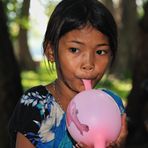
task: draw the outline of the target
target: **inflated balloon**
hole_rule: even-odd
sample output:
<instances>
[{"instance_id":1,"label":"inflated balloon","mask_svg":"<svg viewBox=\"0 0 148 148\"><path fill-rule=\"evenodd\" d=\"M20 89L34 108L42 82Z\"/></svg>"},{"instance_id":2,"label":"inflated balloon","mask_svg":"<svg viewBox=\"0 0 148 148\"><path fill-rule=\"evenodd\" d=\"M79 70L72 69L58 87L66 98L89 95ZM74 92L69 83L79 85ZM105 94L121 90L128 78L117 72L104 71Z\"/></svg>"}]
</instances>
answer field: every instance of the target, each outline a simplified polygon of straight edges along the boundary
<instances>
[{"instance_id":1,"label":"inflated balloon","mask_svg":"<svg viewBox=\"0 0 148 148\"><path fill-rule=\"evenodd\" d=\"M71 101L68 106L66 116L66 122L68 130L70 134L78 143L81 142L91 147L98 148L105 148L106 143L114 141L118 136L120 132L121 126L121 113L117 103L116 102L109 94L104 91L100 90L90 89L90 88L86 90L76 95Z\"/></svg>"}]
</instances>

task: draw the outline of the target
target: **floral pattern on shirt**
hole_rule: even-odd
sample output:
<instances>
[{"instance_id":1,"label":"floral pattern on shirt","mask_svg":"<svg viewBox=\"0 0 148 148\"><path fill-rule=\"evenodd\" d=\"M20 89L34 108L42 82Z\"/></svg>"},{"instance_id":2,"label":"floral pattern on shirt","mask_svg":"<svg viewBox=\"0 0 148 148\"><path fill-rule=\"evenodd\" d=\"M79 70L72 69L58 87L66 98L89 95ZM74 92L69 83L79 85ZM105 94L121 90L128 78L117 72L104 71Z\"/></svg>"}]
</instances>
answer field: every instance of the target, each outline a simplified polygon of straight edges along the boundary
<instances>
[{"instance_id":1,"label":"floral pattern on shirt","mask_svg":"<svg viewBox=\"0 0 148 148\"><path fill-rule=\"evenodd\" d=\"M16 112L20 112L20 117L16 118L21 121L15 121L17 114L14 114L14 116L11 120L12 124L14 122L15 125L13 128L15 127L14 131L17 129L27 137L35 147L40 148L46 148L50 147L55 148L72 148L73 146L72 141L73 143L73 141L69 135L66 128L66 119L65 121L66 116L65 112L64 112L51 94L42 86L39 86L32 89L23 94L19 104L17 104L16 111ZM16 124L23 120L23 123L28 122L26 123L26 127L22 125L18 125ZM22 113L23 115L22 117L21 115Z\"/></svg>"}]
</instances>

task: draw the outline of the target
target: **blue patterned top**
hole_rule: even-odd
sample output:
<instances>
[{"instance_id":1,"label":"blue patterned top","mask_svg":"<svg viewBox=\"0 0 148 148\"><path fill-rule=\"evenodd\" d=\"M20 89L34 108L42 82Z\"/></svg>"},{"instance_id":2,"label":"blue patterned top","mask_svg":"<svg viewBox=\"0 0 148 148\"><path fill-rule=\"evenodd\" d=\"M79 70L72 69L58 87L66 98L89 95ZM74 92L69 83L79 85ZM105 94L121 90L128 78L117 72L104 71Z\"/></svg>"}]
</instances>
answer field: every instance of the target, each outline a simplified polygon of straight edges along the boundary
<instances>
[{"instance_id":1,"label":"blue patterned top","mask_svg":"<svg viewBox=\"0 0 148 148\"><path fill-rule=\"evenodd\" d=\"M9 128L10 133L12 141L12 147L15 147L16 135L17 132L19 132L26 136L36 148L72 148L74 142L66 129L66 126L65 113L61 108L52 95L48 92L44 86L37 86L25 92L22 97L18 103L12 116L10 121Z\"/></svg>"},{"instance_id":2,"label":"blue patterned top","mask_svg":"<svg viewBox=\"0 0 148 148\"><path fill-rule=\"evenodd\" d=\"M37 86L32 88L25 92L16 106L15 110L10 120L9 126L9 130L12 142L12 147L15 148L16 136L17 132L18 132L22 133L25 137L29 139L32 144L37 148L70 148L74 147L75 143L74 141L69 134L66 128L66 115L50 92L48 92L44 86ZM111 95L118 105L122 114L124 111L124 107L120 98L120 97L109 90L104 89L102 90Z\"/></svg>"}]
</instances>

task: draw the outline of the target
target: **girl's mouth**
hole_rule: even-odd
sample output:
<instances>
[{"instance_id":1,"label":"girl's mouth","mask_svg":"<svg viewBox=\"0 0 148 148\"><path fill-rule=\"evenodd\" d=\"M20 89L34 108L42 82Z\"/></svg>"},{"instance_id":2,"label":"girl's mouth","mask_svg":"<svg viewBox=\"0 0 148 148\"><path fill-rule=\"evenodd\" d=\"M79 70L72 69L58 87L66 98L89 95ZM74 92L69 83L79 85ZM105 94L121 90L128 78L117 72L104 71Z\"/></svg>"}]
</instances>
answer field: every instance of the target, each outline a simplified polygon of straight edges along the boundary
<instances>
[{"instance_id":1,"label":"girl's mouth","mask_svg":"<svg viewBox=\"0 0 148 148\"><path fill-rule=\"evenodd\" d=\"M92 89L92 83L90 79L82 79L85 89L86 90Z\"/></svg>"}]
</instances>

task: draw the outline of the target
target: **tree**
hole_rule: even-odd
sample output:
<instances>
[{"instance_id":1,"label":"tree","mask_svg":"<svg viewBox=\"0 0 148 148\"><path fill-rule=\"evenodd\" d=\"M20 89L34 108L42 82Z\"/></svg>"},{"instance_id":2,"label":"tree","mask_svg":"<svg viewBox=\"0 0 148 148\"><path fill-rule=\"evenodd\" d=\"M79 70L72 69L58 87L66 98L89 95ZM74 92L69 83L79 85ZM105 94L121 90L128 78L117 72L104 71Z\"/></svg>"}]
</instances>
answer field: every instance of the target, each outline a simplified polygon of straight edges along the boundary
<instances>
[{"instance_id":1,"label":"tree","mask_svg":"<svg viewBox=\"0 0 148 148\"><path fill-rule=\"evenodd\" d=\"M11 30L10 34L14 40L15 41L15 45L18 45L16 46L15 47L15 52L17 59L19 63L20 68L23 70L34 70L36 69L36 65L32 58L29 48L28 43L28 39L29 21L29 16L30 0L22 0L20 1L16 0L10 1L12 0L6 0L3 2L5 5L5 7L8 19L7 23L9 24L9 29Z\"/></svg>"},{"instance_id":2,"label":"tree","mask_svg":"<svg viewBox=\"0 0 148 148\"><path fill-rule=\"evenodd\" d=\"M5 13L4 14L3 4L1 0L0 1L0 119L1 117L0 128L1 132L0 133L0 147L5 148L9 148L9 141L10 141L8 137L7 127L10 116L13 110L15 105L22 93L22 89L20 75L17 63L14 55L13 50L12 44L10 40L8 30Z\"/></svg>"},{"instance_id":3,"label":"tree","mask_svg":"<svg viewBox=\"0 0 148 148\"><path fill-rule=\"evenodd\" d=\"M128 122L128 131L129 133L127 137L126 147L143 148L147 148L148 146L148 0L147 2L144 6L144 15L140 21L139 26L140 29L139 34L139 44L138 49L136 53L136 60L134 64L132 82L132 89L128 97L127 114L129 119Z\"/></svg>"},{"instance_id":4,"label":"tree","mask_svg":"<svg viewBox=\"0 0 148 148\"><path fill-rule=\"evenodd\" d=\"M19 62L21 69L26 70L35 70L36 66L34 60L33 62L32 57L29 50L28 43L27 31L28 29L26 24L30 23L29 22L29 14L30 0L24 1L26 0L23 0L22 6L19 18L21 20L19 26L20 30L19 28L18 40L19 50L18 49L19 56L18 54Z\"/></svg>"},{"instance_id":5,"label":"tree","mask_svg":"<svg viewBox=\"0 0 148 148\"><path fill-rule=\"evenodd\" d=\"M121 15L120 24L118 21L119 33L119 52L118 52L115 64L112 70L112 73L116 75L118 77L122 78L127 72L131 73L133 65L133 63L136 51L137 37L137 11L136 0L121 0L119 6L121 10L120 10Z\"/></svg>"}]
</instances>

